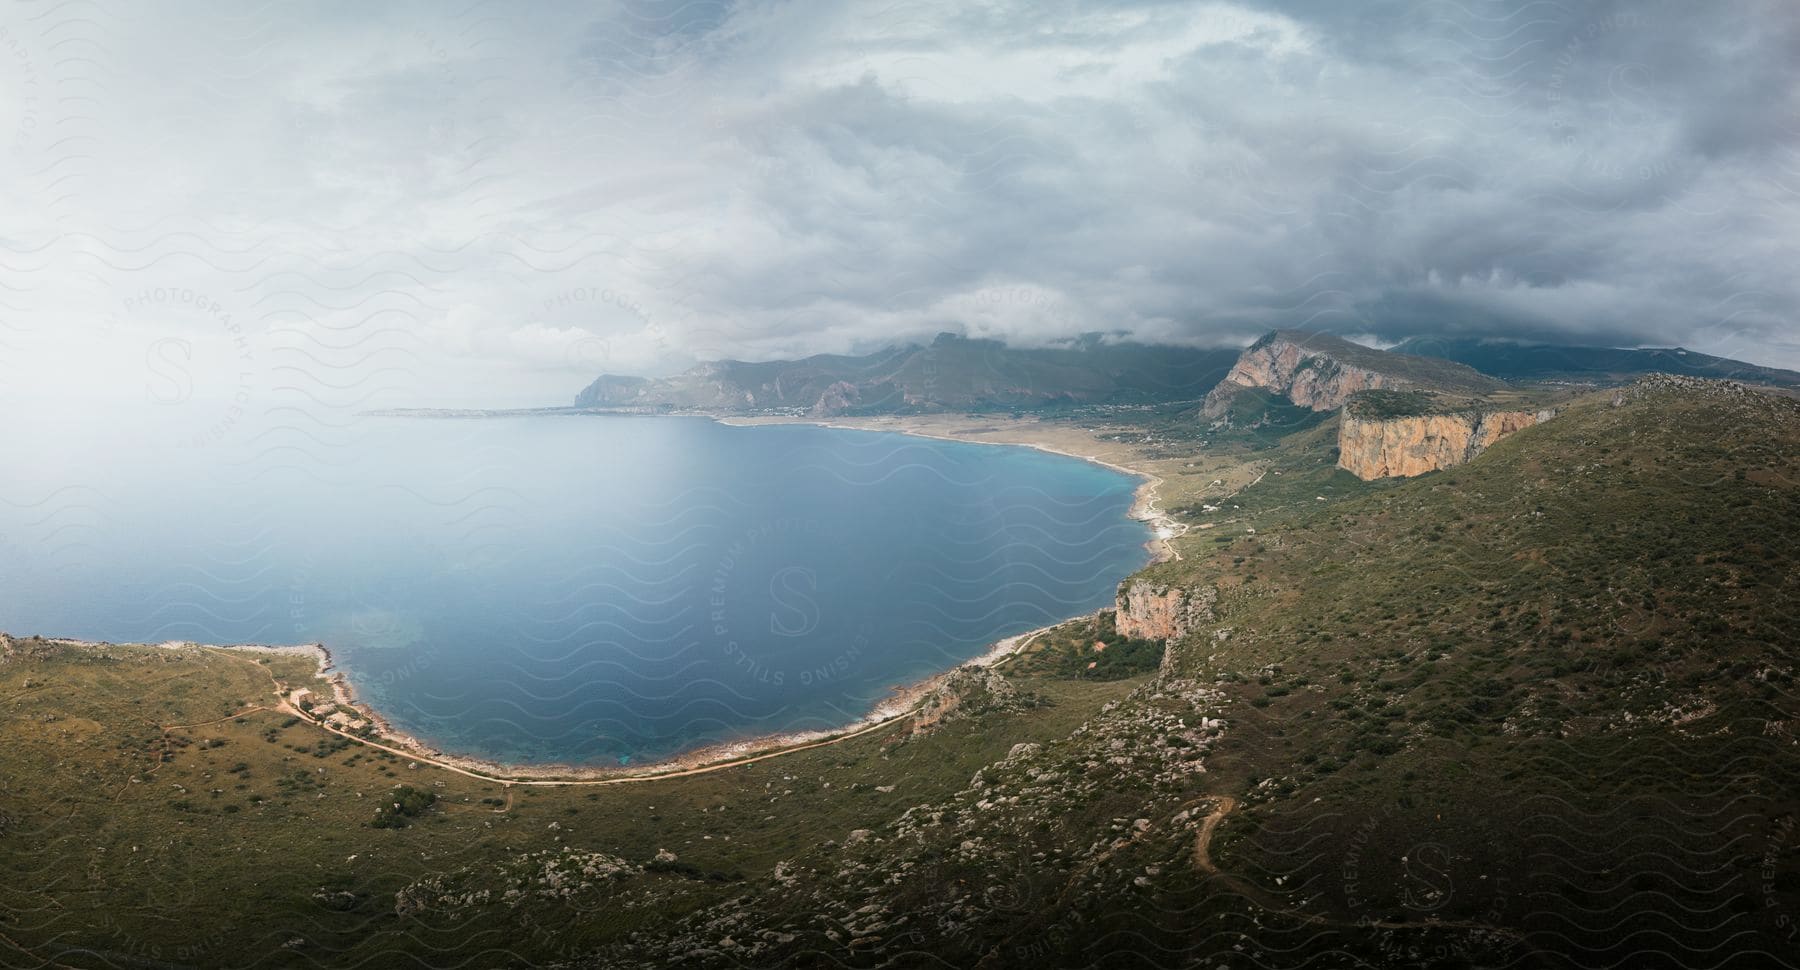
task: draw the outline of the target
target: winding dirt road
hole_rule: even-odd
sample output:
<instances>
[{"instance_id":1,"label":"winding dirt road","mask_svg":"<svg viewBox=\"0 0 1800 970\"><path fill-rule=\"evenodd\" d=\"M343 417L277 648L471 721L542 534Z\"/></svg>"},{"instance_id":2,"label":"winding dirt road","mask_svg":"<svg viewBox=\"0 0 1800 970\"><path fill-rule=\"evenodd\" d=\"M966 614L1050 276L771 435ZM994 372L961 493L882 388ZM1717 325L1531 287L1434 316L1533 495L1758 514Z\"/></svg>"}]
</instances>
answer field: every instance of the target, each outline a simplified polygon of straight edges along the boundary
<instances>
[{"instance_id":1,"label":"winding dirt road","mask_svg":"<svg viewBox=\"0 0 1800 970\"><path fill-rule=\"evenodd\" d=\"M1439 929L1465 929L1489 932L1518 944L1524 942L1523 934L1511 928L1478 921L1434 920L1348 920L1332 919L1294 909L1278 896L1240 877L1218 869L1211 856L1211 844L1218 827L1239 805L1238 799L1228 796L1217 796L1214 809L1203 822L1196 836L1192 857L1196 868L1219 879L1234 892L1270 912L1293 918L1308 924L1323 926L1396 930Z\"/></svg>"},{"instance_id":2,"label":"winding dirt road","mask_svg":"<svg viewBox=\"0 0 1800 970\"><path fill-rule=\"evenodd\" d=\"M1210 855L1210 845L1218 826L1230 812L1236 809L1238 802L1236 798L1229 796L1218 796L1214 809L1203 822L1197 834L1193 852L1193 860L1196 867L1202 872L1214 874L1219 872Z\"/></svg>"}]
</instances>

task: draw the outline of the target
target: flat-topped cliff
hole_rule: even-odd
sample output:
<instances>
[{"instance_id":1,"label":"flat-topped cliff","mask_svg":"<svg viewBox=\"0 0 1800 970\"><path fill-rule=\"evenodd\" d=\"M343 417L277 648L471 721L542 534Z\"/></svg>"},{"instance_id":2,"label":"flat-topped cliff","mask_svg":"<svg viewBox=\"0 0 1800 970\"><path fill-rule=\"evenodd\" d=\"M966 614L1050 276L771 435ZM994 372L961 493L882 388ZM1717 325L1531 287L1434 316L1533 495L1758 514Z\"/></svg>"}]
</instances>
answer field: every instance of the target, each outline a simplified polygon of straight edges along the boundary
<instances>
[{"instance_id":1,"label":"flat-topped cliff","mask_svg":"<svg viewBox=\"0 0 1800 970\"><path fill-rule=\"evenodd\" d=\"M1365 480L1389 477L1408 477L1467 463L1503 437L1555 416L1554 410L1475 410L1387 417L1360 416L1353 407L1345 410L1340 426L1338 466Z\"/></svg>"}]
</instances>

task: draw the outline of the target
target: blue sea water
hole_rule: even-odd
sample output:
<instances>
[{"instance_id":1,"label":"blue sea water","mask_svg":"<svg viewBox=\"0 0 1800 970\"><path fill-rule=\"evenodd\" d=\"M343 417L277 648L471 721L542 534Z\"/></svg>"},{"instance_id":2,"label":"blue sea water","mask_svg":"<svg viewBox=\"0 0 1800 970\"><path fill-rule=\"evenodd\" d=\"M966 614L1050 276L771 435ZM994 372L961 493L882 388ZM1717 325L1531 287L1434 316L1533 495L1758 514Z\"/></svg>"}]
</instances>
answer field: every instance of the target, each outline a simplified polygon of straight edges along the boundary
<instances>
[{"instance_id":1,"label":"blue sea water","mask_svg":"<svg viewBox=\"0 0 1800 970\"><path fill-rule=\"evenodd\" d=\"M1145 562L1145 528L1127 517L1136 481L1099 466L1038 451L797 425L739 428L693 418L537 416L452 420L365 418L330 447L256 438L232 448L77 447L46 434L17 449L0 496L0 630L121 641L326 643L357 686L396 726L447 750L513 763L611 764L660 759L702 745L777 732L837 727L861 717L895 688L975 656L994 640L1108 604L1118 581Z\"/></svg>"}]
</instances>

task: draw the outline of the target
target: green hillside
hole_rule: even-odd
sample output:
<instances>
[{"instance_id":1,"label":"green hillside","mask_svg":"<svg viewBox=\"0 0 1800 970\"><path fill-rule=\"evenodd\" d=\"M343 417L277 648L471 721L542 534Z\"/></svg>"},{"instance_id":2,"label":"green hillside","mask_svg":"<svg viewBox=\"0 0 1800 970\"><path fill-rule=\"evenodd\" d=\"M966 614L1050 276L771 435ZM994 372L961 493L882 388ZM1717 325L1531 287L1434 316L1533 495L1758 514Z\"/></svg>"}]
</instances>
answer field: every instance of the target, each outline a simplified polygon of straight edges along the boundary
<instances>
[{"instance_id":1,"label":"green hillside","mask_svg":"<svg viewBox=\"0 0 1800 970\"><path fill-rule=\"evenodd\" d=\"M1746 966L1792 950L1792 914L1800 910L1800 710L1794 680L1800 582L1800 404L1728 384L1657 378L1572 401L1559 417L1504 438L1469 465L1404 481L1359 482L1332 468L1331 418L1267 440L1236 439L1265 473L1218 511L1188 510L1180 559L1150 568L1148 580L1216 591L1208 618L1167 648L1119 637L1110 615L1067 623L997 674L963 674L931 716L834 745L693 777L596 788L505 788L358 747L268 710L270 677L303 678L298 659L120 647L83 651L13 640L0 673L9 755L0 766L0 864L8 960L15 965L562 966Z\"/></svg>"},{"instance_id":2,"label":"green hillside","mask_svg":"<svg viewBox=\"0 0 1800 970\"><path fill-rule=\"evenodd\" d=\"M1490 375L1514 381L1564 380L1609 383L1623 382L1650 372L1739 381L1783 387L1800 387L1800 372L1767 367L1679 348L1652 348L1634 349L1526 343L1508 341L1430 336L1411 338L1392 349L1397 352L1458 362Z\"/></svg>"},{"instance_id":3,"label":"green hillside","mask_svg":"<svg viewBox=\"0 0 1800 970\"><path fill-rule=\"evenodd\" d=\"M1109 342L1092 337L1061 347L1013 348L999 342L942 334L929 345L890 348L865 356L819 355L798 360L761 362L714 361L673 377L654 380L606 375L596 380L577 397L575 406L710 410L743 413L810 409L832 414L889 414L953 410L1038 409L1080 404L1136 404L1200 399L1220 381L1236 358L1236 351Z\"/></svg>"},{"instance_id":4,"label":"green hillside","mask_svg":"<svg viewBox=\"0 0 1800 970\"><path fill-rule=\"evenodd\" d=\"M807 854L774 896L750 895L694 917L675 939L615 951L618 958L666 958L719 932L735 940L795 934L778 953L876 965L895 954L891 922L906 913L904 940L956 965L1121 965L1241 952L1392 962L1394 953L1439 953L1432 965L1688 966L1727 953L1776 952L1786 931L1778 912L1800 901L1800 860L1790 820L1800 807L1800 758L1793 746L1793 622L1800 592L1793 554L1800 531L1800 407L1727 388L1656 382L1620 401L1590 397L1562 417L1503 442L1474 465L1331 503L1271 507L1234 539L1185 542L1187 558L1152 569L1154 579L1218 587L1217 620L1175 645L1166 675L1069 737L990 766L953 797L917 806L857 843ZM1196 855L1208 817L1230 803L1204 854Z\"/></svg>"}]
</instances>

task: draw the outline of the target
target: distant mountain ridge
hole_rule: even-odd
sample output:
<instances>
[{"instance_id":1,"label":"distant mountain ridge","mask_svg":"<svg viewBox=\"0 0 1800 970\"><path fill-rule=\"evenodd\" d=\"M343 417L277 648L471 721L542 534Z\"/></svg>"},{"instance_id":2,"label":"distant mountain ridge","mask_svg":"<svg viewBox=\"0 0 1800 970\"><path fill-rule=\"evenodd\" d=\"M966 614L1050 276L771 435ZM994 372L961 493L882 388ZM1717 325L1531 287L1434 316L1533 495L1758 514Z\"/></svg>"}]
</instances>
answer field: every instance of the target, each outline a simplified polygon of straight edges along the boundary
<instances>
[{"instance_id":1,"label":"distant mountain ridge","mask_svg":"<svg viewBox=\"0 0 1800 970\"><path fill-rule=\"evenodd\" d=\"M1061 348L1013 348L998 341L941 334L928 345L893 346L865 355L816 355L796 360L706 362L666 379L602 374L575 397L575 407L642 411L803 412L815 416L1039 408L1101 404L1156 404L1205 399L1199 416L1214 423L1244 420L1237 412L1257 407L1243 395L1254 388L1315 412L1335 411L1365 391L1398 391L1474 401L1522 384L1564 382L1622 384L1649 373L1712 377L1800 389L1800 373L1678 349L1625 349L1517 343L1498 339L1414 337L1388 350L1373 349L1327 333L1276 329L1241 351L1105 341L1093 335Z\"/></svg>"},{"instance_id":2,"label":"distant mountain ridge","mask_svg":"<svg viewBox=\"0 0 1800 970\"><path fill-rule=\"evenodd\" d=\"M1495 377L1514 381L1571 380L1601 383L1625 383L1634 377L1652 373L1723 379L1788 387L1800 387L1800 372L1769 367L1678 348L1617 349L1604 347L1524 343L1490 338L1415 336L1392 348L1392 352L1458 362Z\"/></svg>"},{"instance_id":3,"label":"distant mountain ridge","mask_svg":"<svg viewBox=\"0 0 1800 970\"><path fill-rule=\"evenodd\" d=\"M945 333L926 346L896 346L863 356L817 355L798 360L751 363L731 360L706 362L673 377L654 379L603 374L577 396L574 406L588 408L743 411L799 409L816 416L994 408L1040 408L1064 404L1149 403L1200 399L1227 373L1237 351L1104 342L1090 337L1069 348L1009 348L999 341L967 338Z\"/></svg>"}]
</instances>

